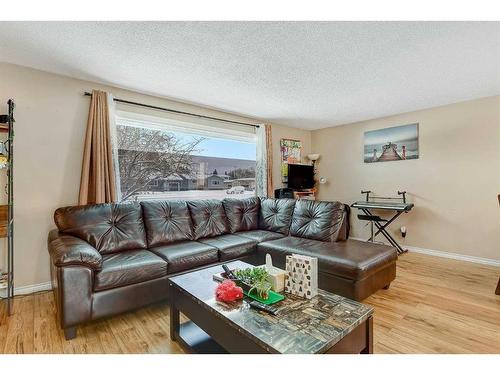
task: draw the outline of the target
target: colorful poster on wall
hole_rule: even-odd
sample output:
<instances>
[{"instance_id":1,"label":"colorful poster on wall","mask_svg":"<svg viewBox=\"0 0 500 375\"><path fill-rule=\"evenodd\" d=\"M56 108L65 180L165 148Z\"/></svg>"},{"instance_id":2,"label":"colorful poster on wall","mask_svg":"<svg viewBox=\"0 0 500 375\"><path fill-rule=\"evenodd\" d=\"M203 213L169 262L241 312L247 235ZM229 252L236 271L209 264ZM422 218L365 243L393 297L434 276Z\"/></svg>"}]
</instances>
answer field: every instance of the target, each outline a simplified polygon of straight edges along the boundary
<instances>
[{"instance_id":1,"label":"colorful poster on wall","mask_svg":"<svg viewBox=\"0 0 500 375\"><path fill-rule=\"evenodd\" d=\"M285 139L281 139L280 143L281 157L281 170L282 182L286 183L288 180L288 164L301 163L301 153L302 145L300 140Z\"/></svg>"},{"instance_id":2,"label":"colorful poster on wall","mask_svg":"<svg viewBox=\"0 0 500 375\"><path fill-rule=\"evenodd\" d=\"M418 138L418 123L417 123L364 132L364 162L368 163L414 159L419 159Z\"/></svg>"}]
</instances>

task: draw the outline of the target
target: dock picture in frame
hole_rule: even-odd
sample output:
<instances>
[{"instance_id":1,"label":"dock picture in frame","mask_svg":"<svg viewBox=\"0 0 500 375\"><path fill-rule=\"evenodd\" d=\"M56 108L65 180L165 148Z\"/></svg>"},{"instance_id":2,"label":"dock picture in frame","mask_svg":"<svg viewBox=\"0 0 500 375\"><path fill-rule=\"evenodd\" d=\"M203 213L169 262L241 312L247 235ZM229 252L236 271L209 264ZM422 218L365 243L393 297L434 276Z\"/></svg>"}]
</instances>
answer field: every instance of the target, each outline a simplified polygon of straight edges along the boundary
<instances>
[{"instance_id":1,"label":"dock picture in frame","mask_svg":"<svg viewBox=\"0 0 500 375\"><path fill-rule=\"evenodd\" d=\"M419 147L418 142L419 132L418 130L419 124L417 123L409 124L364 132L364 162L369 163L404 160L415 159L419 159Z\"/></svg>"}]
</instances>

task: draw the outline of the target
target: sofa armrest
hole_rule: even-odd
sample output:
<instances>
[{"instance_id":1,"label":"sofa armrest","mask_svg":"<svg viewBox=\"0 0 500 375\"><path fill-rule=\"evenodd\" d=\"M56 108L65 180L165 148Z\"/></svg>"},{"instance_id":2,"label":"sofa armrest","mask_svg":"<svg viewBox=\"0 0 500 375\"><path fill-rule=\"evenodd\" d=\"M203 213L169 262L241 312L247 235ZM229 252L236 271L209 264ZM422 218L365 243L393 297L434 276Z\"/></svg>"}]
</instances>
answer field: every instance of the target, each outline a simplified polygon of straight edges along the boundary
<instances>
[{"instance_id":1,"label":"sofa armrest","mask_svg":"<svg viewBox=\"0 0 500 375\"><path fill-rule=\"evenodd\" d=\"M83 266L91 269L97 271L102 268L102 256L95 248L85 241L70 235L59 234L59 236L51 241L48 245L49 254L54 265L59 267L73 265Z\"/></svg>"},{"instance_id":2,"label":"sofa armrest","mask_svg":"<svg viewBox=\"0 0 500 375\"><path fill-rule=\"evenodd\" d=\"M336 237L335 242L341 241L345 241L349 239L350 231L350 206L346 204L344 204L344 212L340 229L339 228L337 239Z\"/></svg>"}]
</instances>

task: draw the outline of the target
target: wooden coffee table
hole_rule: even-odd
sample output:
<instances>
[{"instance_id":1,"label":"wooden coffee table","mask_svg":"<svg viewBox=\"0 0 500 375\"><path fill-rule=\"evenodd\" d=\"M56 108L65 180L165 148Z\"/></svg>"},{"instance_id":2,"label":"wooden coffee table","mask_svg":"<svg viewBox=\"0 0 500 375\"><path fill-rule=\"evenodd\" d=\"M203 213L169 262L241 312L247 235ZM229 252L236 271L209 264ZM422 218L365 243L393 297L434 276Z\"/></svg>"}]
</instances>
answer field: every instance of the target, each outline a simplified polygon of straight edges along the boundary
<instances>
[{"instance_id":1,"label":"wooden coffee table","mask_svg":"<svg viewBox=\"0 0 500 375\"><path fill-rule=\"evenodd\" d=\"M220 265L170 277L171 304L170 309L170 337L189 352L200 353L300 353L304 354L323 353L373 353L373 308L355 301L321 290L317 296L310 300L303 299L288 295L285 300L275 305L280 308L276 316L251 309L245 300L230 304L220 303L215 300L214 291L217 284L212 278L213 274L223 271ZM229 268L244 268L252 266L240 261L228 263ZM186 323L180 323L180 312L190 319Z\"/></svg>"}]
</instances>

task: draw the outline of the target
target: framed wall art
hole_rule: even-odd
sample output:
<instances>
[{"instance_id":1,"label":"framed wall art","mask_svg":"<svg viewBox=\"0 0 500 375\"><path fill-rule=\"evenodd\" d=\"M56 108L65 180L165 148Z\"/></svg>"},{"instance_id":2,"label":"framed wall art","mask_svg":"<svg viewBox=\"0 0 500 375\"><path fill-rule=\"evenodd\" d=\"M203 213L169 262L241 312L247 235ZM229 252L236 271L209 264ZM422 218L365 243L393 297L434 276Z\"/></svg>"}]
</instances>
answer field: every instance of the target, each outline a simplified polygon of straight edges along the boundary
<instances>
[{"instance_id":1,"label":"framed wall art","mask_svg":"<svg viewBox=\"0 0 500 375\"><path fill-rule=\"evenodd\" d=\"M419 123L410 124L364 132L364 162L369 163L404 160L415 159L419 159L419 149L418 140L419 136L418 127Z\"/></svg>"},{"instance_id":2,"label":"framed wall art","mask_svg":"<svg viewBox=\"0 0 500 375\"><path fill-rule=\"evenodd\" d=\"M288 164L301 163L301 156L302 144L300 140L286 139L280 139L281 164L281 170L282 182L288 182Z\"/></svg>"}]
</instances>

